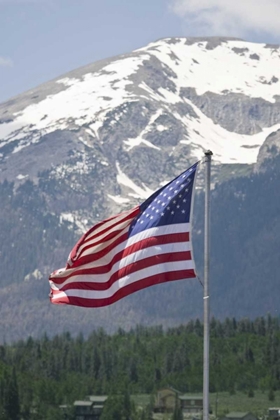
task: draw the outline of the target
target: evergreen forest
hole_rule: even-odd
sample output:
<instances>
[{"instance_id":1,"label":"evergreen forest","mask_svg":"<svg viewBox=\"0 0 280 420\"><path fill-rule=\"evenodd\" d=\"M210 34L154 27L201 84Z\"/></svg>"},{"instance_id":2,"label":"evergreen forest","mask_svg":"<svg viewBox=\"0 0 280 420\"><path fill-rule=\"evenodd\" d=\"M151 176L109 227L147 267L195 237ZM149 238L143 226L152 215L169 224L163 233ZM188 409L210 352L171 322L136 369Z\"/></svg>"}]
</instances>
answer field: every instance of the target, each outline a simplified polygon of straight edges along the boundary
<instances>
[{"instance_id":1,"label":"evergreen forest","mask_svg":"<svg viewBox=\"0 0 280 420\"><path fill-rule=\"evenodd\" d=\"M151 418L152 401L140 413L130 396L148 394L152 400L154 393L161 387L171 386L184 393L201 394L203 383L203 326L198 318L178 327L165 330L160 326L154 327L138 326L131 331L118 330L114 335L109 335L102 329L92 332L86 339L81 333L74 338L68 332L49 338L46 334L37 339L31 338L0 346L0 420L7 420L52 420L63 418L59 405L72 407L75 400L83 400L89 395L109 395L101 420L120 419L143 420ZM231 394L241 392L252 397L256 391L266 393L270 401L274 401L274 395L280 388L280 320L267 315L254 320L227 318L223 321L212 318L210 324L210 393L227 392ZM68 419L74 416L69 408ZM177 413L174 418L181 416Z\"/></svg>"}]
</instances>

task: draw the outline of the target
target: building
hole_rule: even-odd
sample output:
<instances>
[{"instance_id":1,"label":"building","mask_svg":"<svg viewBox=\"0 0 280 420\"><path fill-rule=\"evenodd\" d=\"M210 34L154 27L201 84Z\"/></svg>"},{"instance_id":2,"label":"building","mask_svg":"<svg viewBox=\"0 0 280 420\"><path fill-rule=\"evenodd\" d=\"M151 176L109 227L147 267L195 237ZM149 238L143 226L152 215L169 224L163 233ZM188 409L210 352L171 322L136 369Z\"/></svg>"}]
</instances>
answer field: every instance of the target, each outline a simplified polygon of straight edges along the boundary
<instances>
[{"instance_id":1,"label":"building","mask_svg":"<svg viewBox=\"0 0 280 420\"><path fill-rule=\"evenodd\" d=\"M280 407L273 407L268 409L268 414L269 418L273 419L274 420L280 420Z\"/></svg>"},{"instance_id":2,"label":"building","mask_svg":"<svg viewBox=\"0 0 280 420\"><path fill-rule=\"evenodd\" d=\"M82 401L75 401L74 403L75 415L75 420L99 420L105 403L107 399L107 396L88 396L86 400Z\"/></svg>"},{"instance_id":3,"label":"building","mask_svg":"<svg viewBox=\"0 0 280 420\"><path fill-rule=\"evenodd\" d=\"M203 397L197 396L190 396L183 393L171 387L158 390L155 399L154 412L173 412L177 404L179 405L184 413L201 413L203 410Z\"/></svg>"},{"instance_id":4,"label":"building","mask_svg":"<svg viewBox=\"0 0 280 420\"><path fill-rule=\"evenodd\" d=\"M93 416L92 410L93 402L89 401L83 401L79 400L74 402L75 418L75 420L95 420Z\"/></svg>"},{"instance_id":5,"label":"building","mask_svg":"<svg viewBox=\"0 0 280 420\"><path fill-rule=\"evenodd\" d=\"M230 412L232 413L228 413L222 420L258 420L258 418L256 416L249 412Z\"/></svg>"},{"instance_id":6,"label":"building","mask_svg":"<svg viewBox=\"0 0 280 420\"><path fill-rule=\"evenodd\" d=\"M173 412L176 405L176 400L177 402L178 397L181 393L177 390L171 387L167 388L165 388L158 390L155 398L154 411L155 412Z\"/></svg>"},{"instance_id":7,"label":"building","mask_svg":"<svg viewBox=\"0 0 280 420\"><path fill-rule=\"evenodd\" d=\"M194 396L180 395L179 398L182 411L186 413L201 413L203 410L203 397L198 396Z\"/></svg>"}]
</instances>

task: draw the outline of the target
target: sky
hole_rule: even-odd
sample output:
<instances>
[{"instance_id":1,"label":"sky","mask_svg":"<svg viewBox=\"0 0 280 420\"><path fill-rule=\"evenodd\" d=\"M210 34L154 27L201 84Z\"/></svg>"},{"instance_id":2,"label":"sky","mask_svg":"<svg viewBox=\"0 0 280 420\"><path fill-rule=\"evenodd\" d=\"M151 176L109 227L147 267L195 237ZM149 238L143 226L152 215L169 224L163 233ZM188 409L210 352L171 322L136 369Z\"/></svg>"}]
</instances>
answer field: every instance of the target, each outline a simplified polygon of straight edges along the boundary
<instances>
[{"instance_id":1,"label":"sky","mask_svg":"<svg viewBox=\"0 0 280 420\"><path fill-rule=\"evenodd\" d=\"M74 69L101 59L129 52L164 37L219 36L231 36L254 42L280 44L280 0L105 0L0 0L0 102L3 102L21 93Z\"/></svg>"}]
</instances>

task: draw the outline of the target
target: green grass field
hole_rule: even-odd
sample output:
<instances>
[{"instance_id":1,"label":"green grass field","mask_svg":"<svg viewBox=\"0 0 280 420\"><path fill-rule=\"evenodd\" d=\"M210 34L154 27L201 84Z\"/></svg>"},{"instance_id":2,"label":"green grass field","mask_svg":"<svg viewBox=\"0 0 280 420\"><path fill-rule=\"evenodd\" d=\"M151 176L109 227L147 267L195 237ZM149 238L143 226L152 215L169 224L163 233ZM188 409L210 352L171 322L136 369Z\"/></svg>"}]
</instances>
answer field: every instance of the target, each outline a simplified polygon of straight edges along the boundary
<instances>
[{"instance_id":1,"label":"green grass field","mask_svg":"<svg viewBox=\"0 0 280 420\"><path fill-rule=\"evenodd\" d=\"M256 415L260 419L264 419L268 414L268 407L280 407L280 391L274 391L275 400L271 402L268 397L268 392L254 391L254 397L248 397L246 393L237 392L231 396L228 392L223 392L210 394L210 404L212 411L211 419L216 418L216 410L218 418L224 417L227 413L234 412L251 412ZM131 396L137 407L144 407L149 403L151 395L145 394ZM168 420L172 417L170 415L157 414L153 416L155 420ZM185 414L184 418L193 418L195 415L187 416ZM195 394L200 396L203 394Z\"/></svg>"},{"instance_id":2,"label":"green grass field","mask_svg":"<svg viewBox=\"0 0 280 420\"><path fill-rule=\"evenodd\" d=\"M277 391L274 393L275 397L274 401L269 401L268 392L254 391L254 397L249 398L248 395L240 392L236 392L235 394L231 395L229 393L225 392L217 394L210 394L210 404L214 414L216 414L216 406L217 408L217 413L218 417L220 417L227 413L235 411L246 412L251 412L256 415L260 418L267 416L269 407L280 407L280 391Z\"/></svg>"}]
</instances>

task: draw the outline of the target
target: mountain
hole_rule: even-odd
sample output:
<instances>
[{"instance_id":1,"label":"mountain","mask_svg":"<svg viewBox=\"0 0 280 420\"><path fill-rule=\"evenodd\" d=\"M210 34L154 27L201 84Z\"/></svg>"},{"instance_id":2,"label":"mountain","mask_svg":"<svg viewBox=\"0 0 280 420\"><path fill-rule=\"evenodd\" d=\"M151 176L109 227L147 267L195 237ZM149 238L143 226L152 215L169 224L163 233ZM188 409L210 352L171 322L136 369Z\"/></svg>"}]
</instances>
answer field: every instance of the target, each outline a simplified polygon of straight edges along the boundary
<instances>
[{"instance_id":1,"label":"mountain","mask_svg":"<svg viewBox=\"0 0 280 420\"><path fill-rule=\"evenodd\" d=\"M202 158L205 150L213 150L212 239L213 313L218 316L257 316L275 310L278 287L276 271L279 245L278 171L280 140L280 46L251 43L236 39L216 38L166 38L150 44L131 53L94 63L71 72L0 104L0 251L2 266L0 277L0 293L1 309L0 332L4 341L47 332L52 335L65 330L88 333L91 329L102 327L109 331L133 326L139 323L173 325L202 314L202 288L197 280L157 286L128 297L108 308L87 310L79 308L50 306L48 299L48 272L64 265L70 250L81 233L98 220L126 209L145 199L156 189ZM195 207L194 249L200 276L202 267L203 193L203 167L198 177Z\"/></svg>"}]
</instances>

